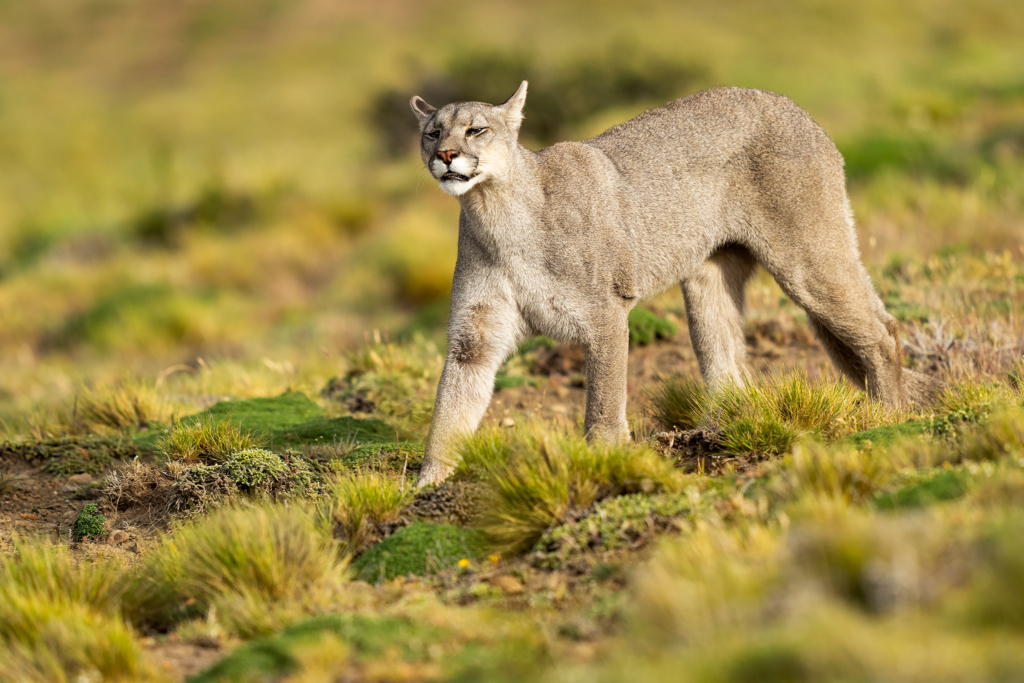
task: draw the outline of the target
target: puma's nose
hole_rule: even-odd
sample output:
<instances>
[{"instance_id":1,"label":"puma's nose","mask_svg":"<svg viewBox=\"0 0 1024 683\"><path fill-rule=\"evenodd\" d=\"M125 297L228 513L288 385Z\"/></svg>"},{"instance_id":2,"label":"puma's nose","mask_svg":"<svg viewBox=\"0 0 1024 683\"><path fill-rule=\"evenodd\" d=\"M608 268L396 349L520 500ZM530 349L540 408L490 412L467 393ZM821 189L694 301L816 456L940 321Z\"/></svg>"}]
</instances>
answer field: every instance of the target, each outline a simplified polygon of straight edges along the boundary
<instances>
[{"instance_id":1,"label":"puma's nose","mask_svg":"<svg viewBox=\"0 0 1024 683\"><path fill-rule=\"evenodd\" d=\"M445 150L443 151L438 151L437 156L446 164L450 164L452 159L456 158L460 154L454 150Z\"/></svg>"}]
</instances>

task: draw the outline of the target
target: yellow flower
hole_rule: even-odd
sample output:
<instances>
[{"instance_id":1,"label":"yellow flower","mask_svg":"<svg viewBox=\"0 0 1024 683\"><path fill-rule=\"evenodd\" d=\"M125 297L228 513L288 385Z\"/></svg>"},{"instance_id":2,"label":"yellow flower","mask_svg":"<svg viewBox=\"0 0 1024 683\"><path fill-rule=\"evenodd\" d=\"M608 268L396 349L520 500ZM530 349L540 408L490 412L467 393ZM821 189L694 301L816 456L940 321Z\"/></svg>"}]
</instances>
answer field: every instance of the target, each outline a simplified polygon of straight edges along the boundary
<instances>
[{"instance_id":1,"label":"yellow flower","mask_svg":"<svg viewBox=\"0 0 1024 683\"><path fill-rule=\"evenodd\" d=\"M499 555L491 555L490 554L489 559L491 562L496 564L499 560L500 559Z\"/></svg>"},{"instance_id":2,"label":"yellow flower","mask_svg":"<svg viewBox=\"0 0 1024 683\"><path fill-rule=\"evenodd\" d=\"M458 563L460 567L465 568L469 566L470 562L470 560L466 558L464 558L459 560L459 563Z\"/></svg>"}]
</instances>

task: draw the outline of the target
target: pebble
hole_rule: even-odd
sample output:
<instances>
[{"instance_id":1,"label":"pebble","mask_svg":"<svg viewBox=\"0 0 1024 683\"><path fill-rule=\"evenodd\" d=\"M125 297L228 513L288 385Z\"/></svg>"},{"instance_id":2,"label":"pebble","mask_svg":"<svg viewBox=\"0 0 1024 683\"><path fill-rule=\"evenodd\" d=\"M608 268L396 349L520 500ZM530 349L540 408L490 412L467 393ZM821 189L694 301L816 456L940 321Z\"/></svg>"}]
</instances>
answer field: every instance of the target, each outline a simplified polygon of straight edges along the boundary
<instances>
[{"instance_id":1,"label":"pebble","mask_svg":"<svg viewBox=\"0 0 1024 683\"><path fill-rule=\"evenodd\" d=\"M502 590L505 594L510 596L522 594L525 590L524 586L519 580L512 576L506 575L502 575L490 578L490 584Z\"/></svg>"}]
</instances>

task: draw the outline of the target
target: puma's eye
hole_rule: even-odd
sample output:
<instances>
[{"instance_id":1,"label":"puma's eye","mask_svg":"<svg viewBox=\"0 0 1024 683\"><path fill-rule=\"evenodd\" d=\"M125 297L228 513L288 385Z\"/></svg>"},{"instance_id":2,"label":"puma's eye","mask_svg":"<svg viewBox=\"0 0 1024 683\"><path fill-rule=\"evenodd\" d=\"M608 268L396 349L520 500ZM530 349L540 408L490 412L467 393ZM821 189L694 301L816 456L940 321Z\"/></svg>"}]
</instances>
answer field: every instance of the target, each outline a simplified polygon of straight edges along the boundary
<instances>
[{"instance_id":1,"label":"puma's eye","mask_svg":"<svg viewBox=\"0 0 1024 683\"><path fill-rule=\"evenodd\" d=\"M484 132L487 128L469 128L466 132L467 136L475 136L480 134Z\"/></svg>"},{"instance_id":2,"label":"puma's eye","mask_svg":"<svg viewBox=\"0 0 1024 683\"><path fill-rule=\"evenodd\" d=\"M426 138L434 140L439 138L440 131L438 130L434 130L434 131L425 134Z\"/></svg>"}]
</instances>

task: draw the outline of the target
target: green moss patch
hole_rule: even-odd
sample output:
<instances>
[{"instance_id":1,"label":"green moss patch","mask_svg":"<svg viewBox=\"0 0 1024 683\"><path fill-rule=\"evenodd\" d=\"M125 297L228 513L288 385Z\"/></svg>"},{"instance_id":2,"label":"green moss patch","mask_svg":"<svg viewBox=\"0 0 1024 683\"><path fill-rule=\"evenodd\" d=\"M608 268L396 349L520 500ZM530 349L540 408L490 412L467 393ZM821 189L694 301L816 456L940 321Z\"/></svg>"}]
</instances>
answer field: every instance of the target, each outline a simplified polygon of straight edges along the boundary
<instances>
[{"instance_id":1,"label":"green moss patch","mask_svg":"<svg viewBox=\"0 0 1024 683\"><path fill-rule=\"evenodd\" d=\"M443 652L444 680L473 681L515 681L533 679L539 674L538 667L545 659L542 642L520 634L505 638L503 632L487 632L483 626L478 633L462 629L458 631L404 617L340 614L319 617L291 625L272 637L246 643L202 673L190 679L190 683L263 683L267 681L279 681L302 671L303 651L323 653L312 660L314 666L322 666L338 675L345 673L337 680L364 680L361 670L365 666L386 662L396 677L376 675L371 680L407 680L405 671L435 672L438 653ZM424 679L434 680L435 676L425 674Z\"/></svg>"},{"instance_id":2,"label":"green moss patch","mask_svg":"<svg viewBox=\"0 0 1024 683\"><path fill-rule=\"evenodd\" d=\"M182 422L192 422L212 417L218 420L229 420L248 430L270 433L283 430L309 421L323 414L323 409L301 392L287 392L275 397L220 401L201 413L184 418Z\"/></svg>"},{"instance_id":3,"label":"green moss patch","mask_svg":"<svg viewBox=\"0 0 1024 683\"><path fill-rule=\"evenodd\" d=\"M85 436L69 436L59 438L19 443L5 442L0 445L0 458L6 457L23 459L31 463L41 463L48 473L59 476L67 476L83 473L98 475L116 460L128 460L138 456L146 456L152 454L150 449L123 437Z\"/></svg>"},{"instance_id":4,"label":"green moss patch","mask_svg":"<svg viewBox=\"0 0 1024 683\"><path fill-rule=\"evenodd\" d=\"M396 432L394 427L376 419L360 419L346 416L334 418L319 418L272 433L272 444L274 448L283 447L296 447L304 444L329 443L349 440L378 443L391 441L395 439Z\"/></svg>"},{"instance_id":5,"label":"green moss patch","mask_svg":"<svg viewBox=\"0 0 1024 683\"><path fill-rule=\"evenodd\" d=\"M409 619L355 615L331 615L295 624L272 637L247 643L203 673L191 679L191 683L215 683L219 682L244 683L259 683L270 680L279 680L298 669L299 664L294 655L295 649L314 644L329 634L335 636L351 648L348 656L357 663L386 656L400 656L403 661L414 663L427 661L429 655L426 648L410 646L415 643L441 640L448 634L438 628L413 622Z\"/></svg>"},{"instance_id":6,"label":"green moss patch","mask_svg":"<svg viewBox=\"0 0 1024 683\"><path fill-rule=\"evenodd\" d=\"M104 527L107 519L99 513L98 505L94 503L86 505L78 515L74 521L72 529L72 534L73 540L77 542L85 538L95 538L101 536L104 532Z\"/></svg>"},{"instance_id":7,"label":"green moss patch","mask_svg":"<svg viewBox=\"0 0 1024 683\"><path fill-rule=\"evenodd\" d=\"M632 494L604 500L596 505L591 513L576 521L559 526L547 532L537 543L531 556L535 567L550 569L562 568L585 555L638 547L644 544L660 532L665 532L681 526L694 510L694 502L686 492L658 495Z\"/></svg>"},{"instance_id":8,"label":"green moss patch","mask_svg":"<svg viewBox=\"0 0 1024 683\"><path fill-rule=\"evenodd\" d=\"M377 419L359 419L351 417L328 418L324 416L324 410L303 393L288 392L276 397L259 398L218 402L206 411L183 418L181 422L192 423L210 419L217 421L232 421L244 430L267 435L270 448L275 451L310 444L328 444L340 441L376 442L393 441L395 437L395 428Z\"/></svg>"},{"instance_id":9,"label":"green moss patch","mask_svg":"<svg viewBox=\"0 0 1024 683\"><path fill-rule=\"evenodd\" d=\"M345 471L368 466L379 471L386 471L399 474L405 471L407 475L418 473L424 457L424 445L391 441L390 442L372 443L363 444L342 457L332 459L327 465L334 471Z\"/></svg>"},{"instance_id":10,"label":"green moss patch","mask_svg":"<svg viewBox=\"0 0 1024 683\"><path fill-rule=\"evenodd\" d=\"M875 508L883 510L892 510L922 507L939 502L958 499L966 494L970 486L970 475L965 469L956 468L940 471L934 475L892 492L878 494L874 501Z\"/></svg>"},{"instance_id":11,"label":"green moss patch","mask_svg":"<svg viewBox=\"0 0 1024 683\"><path fill-rule=\"evenodd\" d=\"M876 446L889 445L905 438L918 437L932 432L932 422L928 420L915 420L896 424L883 426L851 434L844 438L842 442L850 443L858 447L863 447L868 442Z\"/></svg>"},{"instance_id":12,"label":"green moss patch","mask_svg":"<svg viewBox=\"0 0 1024 683\"><path fill-rule=\"evenodd\" d=\"M485 556L486 548L482 535L478 532L447 525L439 525L417 522L398 531L364 553L353 563L353 569L361 580L377 582L411 574L424 576L456 567L461 559L479 560Z\"/></svg>"},{"instance_id":13,"label":"green moss patch","mask_svg":"<svg viewBox=\"0 0 1024 683\"><path fill-rule=\"evenodd\" d=\"M631 345L649 345L657 339L670 339L678 333L678 327L669 320L661 317L646 308L635 308L630 311L628 318L629 340Z\"/></svg>"}]
</instances>

